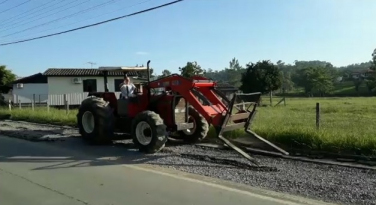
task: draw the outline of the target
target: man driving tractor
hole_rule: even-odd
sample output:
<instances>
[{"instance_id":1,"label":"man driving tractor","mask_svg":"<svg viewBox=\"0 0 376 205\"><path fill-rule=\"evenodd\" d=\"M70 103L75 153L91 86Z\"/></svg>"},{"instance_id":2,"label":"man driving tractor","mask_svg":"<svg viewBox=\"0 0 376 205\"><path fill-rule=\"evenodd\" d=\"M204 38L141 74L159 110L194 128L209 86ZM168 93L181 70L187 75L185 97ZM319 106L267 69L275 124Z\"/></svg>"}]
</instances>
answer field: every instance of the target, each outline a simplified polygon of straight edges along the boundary
<instances>
[{"instance_id":1,"label":"man driving tractor","mask_svg":"<svg viewBox=\"0 0 376 205\"><path fill-rule=\"evenodd\" d=\"M124 76L124 81L118 86L120 86L121 94L120 98L123 99L128 99L128 98L133 96L134 90L135 92L136 86L132 83L131 83L130 79L127 75L125 78Z\"/></svg>"}]
</instances>

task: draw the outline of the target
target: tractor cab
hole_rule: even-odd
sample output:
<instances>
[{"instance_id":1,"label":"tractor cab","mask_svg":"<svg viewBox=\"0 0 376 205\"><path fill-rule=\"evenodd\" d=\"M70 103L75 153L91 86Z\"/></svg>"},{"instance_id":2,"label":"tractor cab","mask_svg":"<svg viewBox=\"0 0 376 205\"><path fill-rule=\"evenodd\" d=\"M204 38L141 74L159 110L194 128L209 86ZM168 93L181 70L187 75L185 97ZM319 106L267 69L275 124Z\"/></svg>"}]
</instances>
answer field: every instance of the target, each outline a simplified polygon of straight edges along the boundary
<instances>
[{"instance_id":1,"label":"tractor cab","mask_svg":"<svg viewBox=\"0 0 376 205\"><path fill-rule=\"evenodd\" d=\"M149 74L149 67L139 66L133 66L135 67L128 66L108 67L103 67L97 68L103 73L104 81L104 91L106 92L100 93L96 93L90 94L96 96L101 97L110 103L114 110L117 115L121 117L128 117L130 113L129 112L134 106L138 104L143 93L143 87L148 81L150 79ZM117 98L115 91L115 86L111 92L108 85L109 84L108 80L108 76L112 76L119 73L122 73L123 79L129 78L130 82L136 87L130 90L127 86L128 92L134 91L126 97L124 95L122 91ZM113 85L121 87L123 84L123 82L118 85ZM123 92L126 89L122 88ZM111 81L110 84L114 84Z\"/></svg>"},{"instance_id":2,"label":"tractor cab","mask_svg":"<svg viewBox=\"0 0 376 205\"><path fill-rule=\"evenodd\" d=\"M119 73L119 72L123 74L123 80L127 77L129 77L131 81L136 87L136 91L134 94L137 94L142 93L142 85L147 82L147 79L145 78L148 74L148 68L143 66L138 66L132 67L126 66L123 66L119 67L99 67L98 69L103 73L104 81L105 89L104 87L105 92L109 92L108 81L108 75L114 73ZM121 84L117 85L114 86L121 86Z\"/></svg>"}]
</instances>

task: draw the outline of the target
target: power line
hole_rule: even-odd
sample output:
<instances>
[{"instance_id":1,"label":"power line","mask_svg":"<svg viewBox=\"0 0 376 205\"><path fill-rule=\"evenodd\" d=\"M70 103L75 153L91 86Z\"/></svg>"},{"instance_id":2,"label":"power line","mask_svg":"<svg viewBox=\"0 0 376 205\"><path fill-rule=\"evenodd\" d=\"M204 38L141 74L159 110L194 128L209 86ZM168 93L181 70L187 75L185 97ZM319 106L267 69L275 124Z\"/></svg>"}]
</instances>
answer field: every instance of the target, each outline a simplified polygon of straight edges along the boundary
<instances>
[{"instance_id":1,"label":"power line","mask_svg":"<svg viewBox=\"0 0 376 205\"><path fill-rule=\"evenodd\" d=\"M12 23L6 26L5 25L5 29L1 30L1 32L6 31L10 29L16 28L20 26L28 24L41 19L48 17L67 10L75 7L85 3L91 0L85 0L87 1L80 2L80 3L70 7L64 9L59 11L46 16L43 16L39 18L32 20L14 27L11 27L18 24L16 21L16 23ZM64 4L64 5L51 10L49 10L49 12L63 7L70 4L81 0L74 0L74 1L67 3L69 4ZM46 13L42 13L31 18L37 17ZM22 21L18 23L22 23L24 21ZM30 18L29 18L26 20L30 20Z\"/></svg>"},{"instance_id":2,"label":"power line","mask_svg":"<svg viewBox=\"0 0 376 205\"><path fill-rule=\"evenodd\" d=\"M5 0L1 2L0 3L1 4L2 4L8 1L9 0Z\"/></svg>"},{"instance_id":3,"label":"power line","mask_svg":"<svg viewBox=\"0 0 376 205\"><path fill-rule=\"evenodd\" d=\"M22 13L22 14L17 15L7 19L6 19L1 22L6 24L5 25L10 23L11 22L12 22L15 20L21 19L26 16L31 15L26 13L29 13L31 11L32 11L36 9L44 6L53 2L54 1L55 1L57 0L53 0L51 1L49 1L46 3L34 8ZM44 10L42 9L38 10L36 12L32 12L31 14L33 14L39 11ZM61 3L63 1L59 1L57 4ZM20 17L21 16L21 18L17 18L15 17ZM22 15L23 14L28 14L26 15ZM49 8L48 6L47 8ZM17 19L14 19L15 18ZM12 20L13 18L13 21ZM10 20L12 21L9 21Z\"/></svg>"},{"instance_id":4,"label":"power line","mask_svg":"<svg viewBox=\"0 0 376 205\"><path fill-rule=\"evenodd\" d=\"M185 1L183 0L178 0L157 6L147 9L136 12L118 17L107 20L92 24L64 31L47 35L37 37L28 39L22 40L6 43L0 44L0 46L4 46L7 45L20 43L35 40L45 38L58 35L75 31L91 27L96 26L120 19L129 17L144 13L154 10L164 7L180 2Z\"/></svg>"},{"instance_id":5,"label":"power line","mask_svg":"<svg viewBox=\"0 0 376 205\"><path fill-rule=\"evenodd\" d=\"M76 21L73 23L68 24L52 28L47 29L37 32L33 33L36 34L42 33L44 32L54 30L65 27L72 25L89 20L98 18L99 17L106 15L111 14L117 11L123 10L127 8L130 8L135 6L140 5L147 2L151 1L153 0L146 0L144 1L130 5L130 6L119 8L121 9L113 10L112 11L99 15L95 16L95 17L84 19L80 21ZM21 38L25 38L31 35L29 34L19 37Z\"/></svg>"},{"instance_id":6,"label":"power line","mask_svg":"<svg viewBox=\"0 0 376 205\"><path fill-rule=\"evenodd\" d=\"M73 16L78 15L82 13L84 13L93 9L94 9L98 8L107 4L114 3L114 1L120 1L118 0L110 0L110 1L94 6L84 10L81 10L75 13L55 19L45 23L30 27L23 30L6 35L0 37L5 37L20 33L25 32L23 31L31 30L35 28L37 28L41 26L47 25L54 22L64 19L69 18ZM88 1L90 0L86 0Z\"/></svg>"},{"instance_id":7,"label":"power line","mask_svg":"<svg viewBox=\"0 0 376 205\"><path fill-rule=\"evenodd\" d=\"M24 2L15 6L2 11L0 13L3 13L18 7L22 5L31 1L32 0L28 0Z\"/></svg>"}]
</instances>

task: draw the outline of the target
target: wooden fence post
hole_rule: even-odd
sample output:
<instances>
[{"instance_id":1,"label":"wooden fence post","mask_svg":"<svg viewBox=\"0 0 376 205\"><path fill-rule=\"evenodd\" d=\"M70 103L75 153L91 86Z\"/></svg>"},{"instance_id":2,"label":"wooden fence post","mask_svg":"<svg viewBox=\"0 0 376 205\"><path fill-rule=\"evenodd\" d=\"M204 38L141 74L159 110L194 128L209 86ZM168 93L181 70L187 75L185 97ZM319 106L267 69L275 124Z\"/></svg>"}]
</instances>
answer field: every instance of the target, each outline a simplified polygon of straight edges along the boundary
<instances>
[{"instance_id":1,"label":"wooden fence post","mask_svg":"<svg viewBox=\"0 0 376 205\"><path fill-rule=\"evenodd\" d=\"M66 114L70 113L69 112L69 104L67 98L67 94L64 94L64 103L66 111Z\"/></svg>"},{"instance_id":2,"label":"wooden fence post","mask_svg":"<svg viewBox=\"0 0 376 205\"><path fill-rule=\"evenodd\" d=\"M33 104L35 105L36 100L35 99L35 94L33 94Z\"/></svg>"},{"instance_id":3,"label":"wooden fence post","mask_svg":"<svg viewBox=\"0 0 376 205\"><path fill-rule=\"evenodd\" d=\"M65 101L66 109L66 114L70 113L69 112L69 104L68 100Z\"/></svg>"},{"instance_id":4,"label":"wooden fence post","mask_svg":"<svg viewBox=\"0 0 376 205\"><path fill-rule=\"evenodd\" d=\"M273 94L271 90L269 94L270 94L269 98L270 96L270 106L274 105L273 104L272 102Z\"/></svg>"},{"instance_id":5,"label":"wooden fence post","mask_svg":"<svg viewBox=\"0 0 376 205\"><path fill-rule=\"evenodd\" d=\"M320 127L320 104L318 103L316 103L316 128L319 129Z\"/></svg>"},{"instance_id":6,"label":"wooden fence post","mask_svg":"<svg viewBox=\"0 0 376 205\"><path fill-rule=\"evenodd\" d=\"M23 108L22 107L21 102L21 100L18 100L19 109Z\"/></svg>"},{"instance_id":7,"label":"wooden fence post","mask_svg":"<svg viewBox=\"0 0 376 205\"><path fill-rule=\"evenodd\" d=\"M34 102L32 101L31 103L32 111L34 111Z\"/></svg>"},{"instance_id":8,"label":"wooden fence post","mask_svg":"<svg viewBox=\"0 0 376 205\"><path fill-rule=\"evenodd\" d=\"M49 102L47 99L47 112L49 112L50 111Z\"/></svg>"},{"instance_id":9,"label":"wooden fence post","mask_svg":"<svg viewBox=\"0 0 376 205\"><path fill-rule=\"evenodd\" d=\"M9 112L10 111L12 110L12 107L11 102L12 102L10 98L8 101Z\"/></svg>"}]
</instances>

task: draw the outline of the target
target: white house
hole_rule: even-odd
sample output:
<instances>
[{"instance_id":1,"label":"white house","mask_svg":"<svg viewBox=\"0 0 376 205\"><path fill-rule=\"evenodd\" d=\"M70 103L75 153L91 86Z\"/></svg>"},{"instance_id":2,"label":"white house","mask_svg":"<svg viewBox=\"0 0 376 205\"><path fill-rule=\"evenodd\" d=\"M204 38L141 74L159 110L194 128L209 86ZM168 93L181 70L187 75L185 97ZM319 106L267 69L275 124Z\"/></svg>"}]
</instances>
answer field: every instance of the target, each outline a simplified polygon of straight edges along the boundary
<instances>
[{"instance_id":1,"label":"white house","mask_svg":"<svg viewBox=\"0 0 376 205\"><path fill-rule=\"evenodd\" d=\"M93 92L104 92L105 90L103 73L97 69L92 69L66 68L49 68L42 74L47 77L47 88L49 97L49 101L50 105L63 105L66 99L71 105L79 105L87 96L88 92L92 91ZM118 96L120 92L119 84L123 82L124 77L124 73L120 71L109 71L108 74L107 80L109 91L116 92ZM136 76L139 75L135 72L128 72L128 76ZM131 80L135 83L137 83L136 79Z\"/></svg>"},{"instance_id":2,"label":"white house","mask_svg":"<svg viewBox=\"0 0 376 205\"><path fill-rule=\"evenodd\" d=\"M12 91L10 92L13 97L10 99L15 103L29 103L34 102L39 103L46 103L48 98L48 90L47 77L45 76L41 73L39 73L26 77L18 79L12 83Z\"/></svg>"},{"instance_id":3,"label":"white house","mask_svg":"<svg viewBox=\"0 0 376 205\"><path fill-rule=\"evenodd\" d=\"M351 73L352 78L355 79L362 78L366 78L371 76L375 74L375 71L370 69L366 69L368 70L364 70L356 72Z\"/></svg>"}]
</instances>

